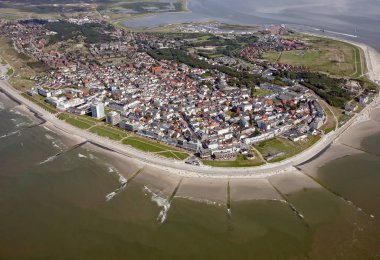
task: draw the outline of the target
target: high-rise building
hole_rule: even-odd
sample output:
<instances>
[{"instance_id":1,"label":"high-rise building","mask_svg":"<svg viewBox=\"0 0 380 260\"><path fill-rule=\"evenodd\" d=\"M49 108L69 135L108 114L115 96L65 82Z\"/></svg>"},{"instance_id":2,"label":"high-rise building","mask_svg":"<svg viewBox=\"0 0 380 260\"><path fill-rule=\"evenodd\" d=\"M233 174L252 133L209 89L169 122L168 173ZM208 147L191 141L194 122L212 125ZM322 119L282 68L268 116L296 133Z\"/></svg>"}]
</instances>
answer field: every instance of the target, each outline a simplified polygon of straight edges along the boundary
<instances>
[{"instance_id":1,"label":"high-rise building","mask_svg":"<svg viewBox=\"0 0 380 260\"><path fill-rule=\"evenodd\" d=\"M111 111L111 112L107 114L106 118L106 122L109 124L113 125L117 125L120 121L121 119L120 114L114 111Z\"/></svg>"},{"instance_id":2,"label":"high-rise building","mask_svg":"<svg viewBox=\"0 0 380 260\"><path fill-rule=\"evenodd\" d=\"M95 103L91 105L91 109L92 117L97 118L95 119L100 119L104 117L105 115L104 108L104 104L100 102L96 103Z\"/></svg>"}]
</instances>

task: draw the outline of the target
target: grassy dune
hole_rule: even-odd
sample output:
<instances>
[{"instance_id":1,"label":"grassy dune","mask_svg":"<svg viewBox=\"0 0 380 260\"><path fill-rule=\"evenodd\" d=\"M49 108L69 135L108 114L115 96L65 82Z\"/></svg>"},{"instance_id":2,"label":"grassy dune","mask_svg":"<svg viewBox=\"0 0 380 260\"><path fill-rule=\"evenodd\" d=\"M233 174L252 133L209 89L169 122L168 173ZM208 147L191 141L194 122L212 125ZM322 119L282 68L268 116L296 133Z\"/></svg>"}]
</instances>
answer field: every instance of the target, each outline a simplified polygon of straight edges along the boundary
<instances>
[{"instance_id":1,"label":"grassy dune","mask_svg":"<svg viewBox=\"0 0 380 260\"><path fill-rule=\"evenodd\" d=\"M365 68L362 68L362 55L360 49L350 44L329 39L306 36L299 37L305 41L309 47L305 50L301 50L285 51L281 53L271 51L264 54L263 58L273 62L284 63L297 66L304 66L308 67L313 71L322 71L333 75L357 77L361 76L365 72Z\"/></svg>"}]
</instances>

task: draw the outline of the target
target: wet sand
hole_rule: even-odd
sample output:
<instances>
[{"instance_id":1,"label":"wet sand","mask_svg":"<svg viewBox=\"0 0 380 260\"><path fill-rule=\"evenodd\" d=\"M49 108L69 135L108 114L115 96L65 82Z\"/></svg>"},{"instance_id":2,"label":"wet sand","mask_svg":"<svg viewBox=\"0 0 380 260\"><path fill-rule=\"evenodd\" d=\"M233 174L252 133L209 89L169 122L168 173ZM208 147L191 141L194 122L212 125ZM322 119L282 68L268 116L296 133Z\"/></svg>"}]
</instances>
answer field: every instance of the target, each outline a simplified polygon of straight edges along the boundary
<instances>
[{"instance_id":1,"label":"wet sand","mask_svg":"<svg viewBox=\"0 0 380 260\"><path fill-rule=\"evenodd\" d=\"M144 167L140 174L135 178L135 181L140 183L144 185L154 192L157 193L162 193L169 197L172 195L180 181L181 181L181 178L175 175L165 174L165 172L158 172L158 170L153 168L154 167Z\"/></svg>"},{"instance_id":2,"label":"wet sand","mask_svg":"<svg viewBox=\"0 0 380 260\"><path fill-rule=\"evenodd\" d=\"M117 169L117 170L121 175L127 179L128 179L133 176L136 172L143 168L143 165L136 160L135 159L124 156L112 151L107 150L97 146L90 143L87 143L82 147L88 150L87 151L91 152L92 151L97 152L102 155L107 157L108 166L111 166Z\"/></svg>"},{"instance_id":3,"label":"wet sand","mask_svg":"<svg viewBox=\"0 0 380 260\"><path fill-rule=\"evenodd\" d=\"M380 130L380 122L372 120L362 122L353 126L352 127L349 131L345 132L338 140L338 142L342 144L353 148L360 149L362 148L361 144L364 139L369 136L371 136L379 132Z\"/></svg>"},{"instance_id":4,"label":"wet sand","mask_svg":"<svg viewBox=\"0 0 380 260\"><path fill-rule=\"evenodd\" d=\"M231 201L239 201L260 200L281 200L281 196L273 187L270 182L266 179L234 179L230 181Z\"/></svg>"},{"instance_id":5,"label":"wet sand","mask_svg":"<svg viewBox=\"0 0 380 260\"><path fill-rule=\"evenodd\" d=\"M2 110L11 108L16 106L20 104L9 98L6 94L1 91L0 92L0 111Z\"/></svg>"},{"instance_id":6,"label":"wet sand","mask_svg":"<svg viewBox=\"0 0 380 260\"><path fill-rule=\"evenodd\" d=\"M84 142L85 140L75 135L69 135L65 132L64 132L49 122L45 122L41 127L43 127L45 130L50 131L58 135L61 140L69 147L71 147L80 143Z\"/></svg>"},{"instance_id":7,"label":"wet sand","mask_svg":"<svg viewBox=\"0 0 380 260\"><path fill-rule=\"evenodd\" d=\"M319 168L334 160L350 155L360 154L365 152L337 143L332 145L331 145L326 151L316 158L311 161L304 164L298 166L302 171L314 177L317 177L317 175Z\"/></svg>"},{"instance_id":8,"label":"wet sand","mask_svg":"<svg viewBox=\"0 0 380 260\"><path fill-rule=\"evenodd\" d=\"M215 202L221 204L227 204L227 186L228 180L203 179L202 179L201 183L199 180L192 178L183 179L181 186L180 186L176 196L178 197L191 199L194 200L208 202Z\"/></svg>"},{"instance_id":9,"label":"wet sand","mask_svg":"<svg viewBox=\"0 0 380 260\"><path fill-rule=\"evenodd\" d=\"M287 174L274 176L269 178L270 183L278 189L282 194L287 195L301 191L307 189L320 189L321 187L320 185L304 174L299 171L294 171L290 172Z\"/></svg>"}]
</instances>

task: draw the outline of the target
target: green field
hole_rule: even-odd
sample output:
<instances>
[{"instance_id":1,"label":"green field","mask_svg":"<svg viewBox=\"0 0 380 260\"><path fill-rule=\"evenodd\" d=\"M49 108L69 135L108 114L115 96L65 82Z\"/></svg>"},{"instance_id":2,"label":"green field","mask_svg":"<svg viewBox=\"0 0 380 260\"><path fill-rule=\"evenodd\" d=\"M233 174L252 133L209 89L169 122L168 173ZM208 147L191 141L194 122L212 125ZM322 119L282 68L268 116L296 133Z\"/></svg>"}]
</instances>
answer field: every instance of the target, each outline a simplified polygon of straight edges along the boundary
<instances>
[{"instance_id":1,"label":"green field","mask_svg":"<svg viewBox=\"0 0 380 260\"><path fill-rule=\"evenodd\" d=\"M309 47L305 50L301 50L285 51L281 53L272 51L263 54L263 58L275 63L279 57L278 62L298 66L305 66L309 68L313 71L322 71L333 75L358 77L365 73L365 68L362 68L362 55L359 48L350 44L342 42L324 38L301 36L300 39L305 41Z\"/></svg>"},{"instance_id":2,"label":"green field","mask_svg":"<svg viewBox=\"0 0 380 260\"><path fill-rule=\"evenodd\" d=\"M206 165L214 167L251 167L258 166L264 164L264 162L263 162L259 159L248 160L244 155L238 155L236 159L237 160L230 161L210 160L204 160L202 161L204 165Z\"/></svg>"},{"instance_id":3,"label":"green field","mask_svg":"<svg viewBox=\"0 0 380 260\"><path fill-rule=\"evenodd\" d=\"M90 129L90 132L96 133L98 135L103 137L107 137L110 139L114 140L119 141L128 136L127 135L127 134L112 128L101 126L95 126Z\"/></svg>"},{"instance_id":4,"label":"green field","mask_svg":"<svg viewBox=\"0 0 380 260\"><path fill-rule=\"evenodd\" d=\"M36 96L32 96L34 97L27 95L29 94L23 93L21 95L26 98L35 103L47 111L53 114L55 114L59 111L53 107L43 101L42 97Z\"/></svg>"},{"instance_id":5,"label":"green field","mask_svg":"<svg viewBox=\"0 0 380 260\"><path fill-rule=\"evenodd\" d=\"M24 54L17 53L13 47L11 40L5 37L1 36L0 39L0 55L1 59L4 63L8 63L12 68L7 71L7 75L10 76L15 74L18 77L13 77L9 79L9 83L15 88L19 90L24 91L31 88L31 87L35 86L35 81L29 79L37 73L27 65L27 62L31 60L31 58ZM50 112L50 111L47 107L46 109ZM45 108L45 106L41 105L42 106Z\"/></svg>"},{"instance_id":6,"label":"green field","mask_svg":"<svg viewBox=\"0 0 380 260\"><path fill-rule=\"evenodd\" d=\"M7 70L6 74L9 76L11 76L14 72L12 68L11 68Z\"/></svg>"},{"instance_id":7,"label":"green field","mask_svg":"<svg viewBox=\"0 0 380 260\"><path fill-rule=\"evenodd\" d=\"M123 144L129 145L137 149L147 152L155 153L164 157L177 159L178 160L183 160L189 156L189 154L185 152L183 152L175 148L156 142L144 138L138 137L130 137L124 140L123 139Z\"/></svg>"},{"instance_id":8,"label":"green field","mask_svg":"<svg viewBox=\"0 0 380 260\"><path fill-rule=\"evenodd\" d=\"M64 121L69 118L70 118L70 115L69 115L65 113L59 113L61 114L57 115L57 118Z\"/></svg>"},{"instance_id":9,"label":"green field","mask_svg":"<svg viewBox=\"0 0 380 260\"><path fill-rule=\"evenodd\" d=\"M255 145L255 148L262 154L264 158L271 155L282 152L285 154L270 161L275 162L280 161L293 156L303 151L311 146L317 142L320 138L320 136L309 136L307 140L303 141L295 142L282 138L277 137L277 138L270 139L259 143Z\"/></svg>"},{"instance_id":10,"label":"green field","mask_svg":"<svg viewBox=\"0 0 380 260\"><path fill-rule=\"evenodd\" d=\"M263 97L270 94L273 94L273 91L265 89L255 89L254 94L254 96L259 97Z\"/></svg>"},{"instance_id":11,"label":"green field","mask_svg":"<svg viewBox=\"0 0 380 260\"><path fill-rule=\"evenodd\" d=\"M337 125L337 121L334 116L334 109L330 106L324 101L319 100L319 102L323 109L326 115L326 121L324 124L320 129L321 130L326 134L332 131L334 131Z\"/></svg>"},{"instance_id":12,"label":"green field","mask_svg":"<svg viewBox=\"0 0 380 260\"><path fill-rule=\"evenodd\" d=\"M76 127L83 129L88 129L93 126L95 125L95 123L83 120L81 120L83 119L72 114L64 113L60 113L57 117L61 120L65 121L70 124Z\"/></svg>"},{"instance_id":13,"label":"green field","mask_svg":"<svg viewBox=\"0 0 380 260\"><path fill-rule=\"evenodd\" d=\"M89 124L85 122L79 120L75 118L67 118L65 121L70 124L76 127L83 129L87 129L91 127L92 125Z\"/></svg>"}]
</instances>

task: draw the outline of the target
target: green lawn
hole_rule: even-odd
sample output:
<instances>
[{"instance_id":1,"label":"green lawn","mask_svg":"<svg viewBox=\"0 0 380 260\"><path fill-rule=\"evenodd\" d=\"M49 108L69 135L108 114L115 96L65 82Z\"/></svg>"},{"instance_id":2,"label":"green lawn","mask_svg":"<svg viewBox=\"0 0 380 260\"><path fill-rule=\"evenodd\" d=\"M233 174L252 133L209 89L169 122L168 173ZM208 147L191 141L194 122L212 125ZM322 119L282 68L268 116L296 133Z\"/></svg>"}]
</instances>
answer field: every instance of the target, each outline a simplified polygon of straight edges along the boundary
<instances>
[{"instance_id":1,"label":"green lawn","mask_svg":"<svg viewBox=\"0 0 380 260\"><path fill-rule=\"evenodd\" d=\"M173 158L178 160L182 160L186 159L189 155L185 153L172 151L167 151L163 152L157 153L158 155L163 156L167 158Z\"/></svg>"},{"instance_id":2,"label":"green lawn","mask_svg":"<svg viewBox=\"0 0 380 260\"><path fill-rule=\"evenodd\" d=\"M319 102L324 110L326 114L327 118L326 122L325 123L320 129L321 130L323 130L325 134L326 134L334 130L335 130L336 124L337 124L333 114L331 110L329 108L327 103L323 102Z\"/></svg>"},{"instance_id":3,"label":"green lawn","mask_svg":"<svg viewBox=\"0 0 380 260\"><path fill-rule=\"evenodd\" d=\"M272 62L277 60L280 54L279 52L273 51L269 51L263 54L263 58L267 60L272 61Z\"/></svg>"},{"instance_id":4,"label":"green lawn","mask_svg":"<svg viewBox=\"0 0 380 260\"><path fill-rule=\"evenodd\" d=\"M11 76L14 72L12 68L11 68L7 70L6 74L9 76Z\"/></svg>"},{"instance_id":5,"label":"green lawn","mask_svg":"<svg viewBox=\"0 0 380 260\"><path fill-rule=\"evenodd\" d=\"M75 118L71 118L71 117L66 119L66 122L76 127L83 129L87 129L91 127L92 125L89 124L85 122L79 120Z\"/></svg>"},{"instance_id":6,"label":"green lawn","mask_svg":"<svg viewBox=\"0 0 380 260\"><path fill-rule=\"evenodd\" d=\"M362 68L361 52L359 48L350 44L334 40L316 37L299 36L301 40L305 40L310 46L305 50L284 51L280 57L279 62L297 66L304 66L308 67L313 71L323 71L334 75L347 76L351 76L355 77L360 76L365 68ZM279 53L277 52L271 51L263 54L263 58L273 62L277 60Z\"/></svg>"},{"instance_id":7,"label":"green lawn","mask_svg":"<svg viewBox=\"0 0 380 260\"><path fill-rule=\"evenodd\" d=\"M352 116L353 118L353 114L351 115L349 115L341 114L338 119L339 123L339 127L343 126L345 123L351 119Z\"/></svg>"},{"instance_id":8,"label":"green lawn","mask_svg":"<svg viewBox=\"0 0 380 260\"><path fill-rule=\"evenodd\" d=\"M289 140L282 138L275 138L261 142L255 145L256 149L262 154L264 158L271 155L282 152L285 154L270 161L275 162L280 161L293 156L303 151L311 146L317 142L320 138L320 136L309 136L306 141L293 142Z\"/></svg>"},{"instance_id":9,"label":"green lawn","mask_svg":"<svg viewBox=\"0 0 380 260\"><path fill-rule=\"evenodd\" d=\"M95 123L86 121L81 118L76 116L73 114L64 113L60 113L57 117L61 120L63 120L72 125L82 129L88 129L93 126L95 125Z\"/></svg>"},{"instance_id":10,"label":"green lawn","mask_svg":"<svg viewBox=\"0 0 380 260\"><path fill-rule=\"evenodd\" d=\"M86 115L81 115L80 118L82 120L89 123L97 123L102 121L102 119L99 119L99 120L93 117Z\"/></svg>"},{"instance_id":11,"label":"green lawn","mask_svg":"<svg viewBox=\"0 0 380 260\"><path fill-rule=\"evenodd\" d=\"M124 140L123 139L123 144L129 145L137 149L147 152L151 152L169 158L173 158L179 160L183 160L189 156L189 154L185 152L183 152L173 147L156 142L144 138L138 137L130 137Z\"/></svg>"},{"instance_id":12,"label":"green lawn","mask_svg":"<svg viewBox=\"0 0 380 260\"><path fill-rule=\"evenodd\" d=\"M53 114L57 113L59 111L55 109L55 108L44 102L41 98L37 96L32 96L34 97L27 95L29 94L23 93L21 95L26 98L35 103L47 111Z\"/></svg>"},{"instance_id":13,"label":"green lawn","mask_svg":"<svg viewBox=\"0 0 380 260\"><path fill-rule=\"evenodd\" d=\"M101 126L96 126L92 128L91 127L90 131L100 136L107 137L113 140L119 141L124 138L127 137L127 134L112 128Z\"/></svg>"},{"instance_id":14,"label":"green lawn","mask_svg":"<svg viewBox=\"0 0 380 260\"><path fill-rule=\"evenodd\" d=\"M57 117L58 119L66 121L65 120L71 117L69 116L71 115L69 115L65 113L60 113Z\"/></svg>"},{"instance_id":15,"label":"green lawn","mask_svg":"<svg viewBox=\"0 0 380 260\"><path fill-rule=\"evenodd\" d=\"M264 164L260 159L249 160L243 155L238 155L235 161L229 161L209 160L204 160L202 161L204 165L206 165L214 167L251 167L258 166Z\"/></svg>"},{"instance_id":16,"label":"green lawn","mask_svg":"<svg viewBox=\"0 0 380 260\"><path fill-rule=\"evenodd\" d=\"M257 97L263 97L265 96L274 93L270 90L264 89L255 89L254 94Z\"/></svg>"}]
</instances>

